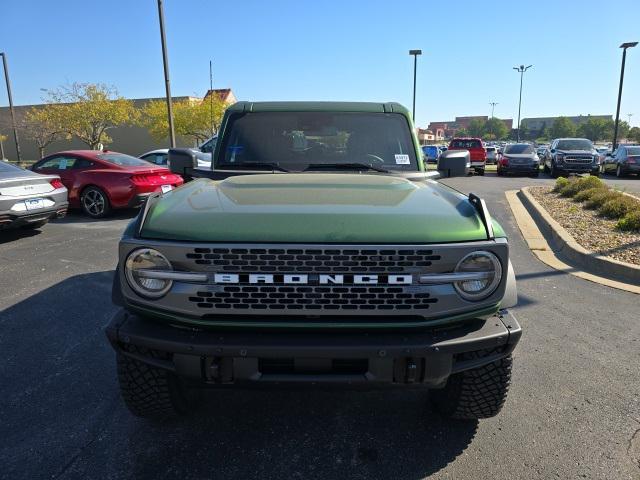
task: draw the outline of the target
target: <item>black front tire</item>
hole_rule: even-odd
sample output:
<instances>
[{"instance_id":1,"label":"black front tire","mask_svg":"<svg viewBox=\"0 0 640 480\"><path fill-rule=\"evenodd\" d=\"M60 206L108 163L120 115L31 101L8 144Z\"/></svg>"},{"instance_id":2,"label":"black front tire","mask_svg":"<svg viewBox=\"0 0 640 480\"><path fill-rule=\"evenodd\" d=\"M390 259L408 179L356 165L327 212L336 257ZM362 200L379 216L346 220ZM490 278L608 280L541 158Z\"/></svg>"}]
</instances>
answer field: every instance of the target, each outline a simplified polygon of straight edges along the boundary
<instances>
[{"instance_id":1,"label":"black front tire","mask_svg":"<svg viewBox=\"0 0 640 480\"><path fill-rule=\"evenodd\" d=\"M483 169L477 169L476 172L478 175L483 176L484 176L485 172L485 171L484 167Z\"/></svg>"},{"instance_id":2,"label":"black front tire","mask_svg":"<svg viewBox=\"0 0 640 480\"><path fill-rule=\"evenodd\" d=\"M497 361L484 366L452 375L448 380L446 386L442 389L430 391L430 400L436 411L442 415L451 418L472 420L493 417L499 413L505 401L510 384L512 365L512 357L510 355ZM465 356L465 361L479 357L476 351Z\"/></svg>"},{"instance_id":3,"label":"black front tire","mask_svg":"<svg viewBox=\"0 0 640 480\"><path fill-rule=\"evenodd\" d=\"M196 410L201 400L201 391L187 388L181 379L165 370L150 366L142 362L119 353L117 357L117 370L119 383L122 396L126 405L132 414L142 418L159 419L184 415ZM137 349L136 353L146 355L152 354L144 349Z\"/></svg>"},{"instance_id":4,"label":"black front tire","mask_svg":"<svg viewBox=\"0 0 640 480\"><path fill-rule=\"evenodd\" d=\"M558 178L560 174L560 173L557 169L554 163L551 163L550 174L551 177L554 178Z\"/></svg>"}]
</instances>

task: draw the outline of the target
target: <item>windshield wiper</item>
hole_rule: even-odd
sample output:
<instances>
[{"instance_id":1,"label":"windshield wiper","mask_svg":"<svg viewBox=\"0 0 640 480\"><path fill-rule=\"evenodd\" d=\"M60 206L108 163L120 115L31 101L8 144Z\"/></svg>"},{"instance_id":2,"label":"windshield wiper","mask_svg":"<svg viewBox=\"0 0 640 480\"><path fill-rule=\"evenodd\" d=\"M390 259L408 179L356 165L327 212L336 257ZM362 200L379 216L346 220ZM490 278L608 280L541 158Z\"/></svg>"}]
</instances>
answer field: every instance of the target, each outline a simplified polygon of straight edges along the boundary
<instances>
[{"instance_id":1,"label":"windshield wiper","mask_svg":"<svg viewBox=\"0 0 640 480\"><path fill-rule=\"evenodd\" d=\"M341 170L371 170L383 173L390 173L390 171L386 169L362 163L330 163L326 164L309 164L304 171L314 170L318 169Z\"/></svg>"},{"instance_id":2,"label":"windshield wiper","mask_svg":"<svg viewBox=\"0 0 640 480\"><path fill-rule=\"evenodd\" d=\"M241 162L243 163L231 164L221 164L217 166L220 168L227 168L232 169L240 167L241 168L264 168L284 172L288 172L290 171L274 163L262 162Z\"/></svg>"}]
</instances>

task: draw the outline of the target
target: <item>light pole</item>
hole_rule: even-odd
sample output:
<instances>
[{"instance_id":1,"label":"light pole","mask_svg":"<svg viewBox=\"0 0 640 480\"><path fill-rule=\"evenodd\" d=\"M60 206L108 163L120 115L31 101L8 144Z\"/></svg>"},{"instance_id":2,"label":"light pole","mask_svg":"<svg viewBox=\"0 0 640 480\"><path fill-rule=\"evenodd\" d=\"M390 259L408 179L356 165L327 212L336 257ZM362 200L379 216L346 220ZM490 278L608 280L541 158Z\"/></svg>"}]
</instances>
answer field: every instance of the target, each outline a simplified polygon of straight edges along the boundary
<instances>
[{"instance_id":1,"label":"light pole","mask_svg":"<svg viewBox=\"0 0 640 480\"><path fill-rule=\"evenodd\" d=\"M158 0L158 8L160 28L163 59L167 106L168 114L168 119L170 143L170 148L175 148L176 145L175 140L175 136L172 103L170 85L168 59L164 23L163 0Z\"/></svg>"},{"instance_id":2,"label":"light pole","mask_svg":"<svg viewBox=\"0 0 640 480\"><path fill-rule=\"evenodd\" d=\"M12 121L12 125L16 150L17 158L18 162L21 162L21 153L14 111L12 97L11 88L6 57L6 53L0 51L0 55L3 59L3 65L5 77L6 85L11 117Z\"/></svg>"},{"instance_id":3,"label":"light pole","mask_svg":"<svg viewBox=\"0 0 640 480\"><path fill-rule=\"evenodd\" d=\"M494 109L498 102L489 102L492 108L491 113L491 118L493 121L494 115ZM490 132L491 136L493 137L493 122L491 122L490 125ZM492 140L494 139L492 137Z\"/></svg>"},{"instance_id":4,"label":"light pole","mask_svg":"<svg viewBox=\"0 0 640 480\"><path fill-rule=\"evenodd\" d=\"M493 120L494 116L494 109L498 102L489 102L492 108L491 113L491 117Z\"/></svg>"},{"instance_id":5,"label":"light pole","mask_svg":"<svg viewBox=\"0 0 640 480\"><path fill-rule=\"evenodd\" d=\"M520 142L520 124L521 106L522 92L523 78L523 74L534 65L529 65L525 67L523 64L518 67L513 67L513 69L517 71L521 74L520 83L519 106L518 112L517 135L517 141Z\"/></svg>"},{"instance_id":6,"label":"light pole","mask_svg":"<svg viewBox=\"0 0 640 480\"><path fill-rule=\"evenodd\" d=\"M422 54L422 50L419 49L415 50L409 50L409 54L414 56L414 64L413 87L413 101L412 118L415 126L415 114L416 92L416 82L417 60L417 56Z\"/></svg>"},{"instance_id":7,"label":"light pole","mask_svg":"<svg viewBox=\"0 0 640 480\"><path fill-rule=\"evenodd\" d=\"M628 125L631 126L631 118L633 115L633 113L629 113L627 114L628 120Z\"/></svg>"},{"instance_id":8,"label":"light pole","mask_svg":"<svg viewBox=\"0 0 640 480\"><path fill-rule=\"evenodd\" d=\"M638 42L628 42L624 43L620 46L623 50L620 79L618 96L617 105L616 116L614 130L614 135L612 145L612 151L616 149L617 145L617 139L619 123L619 116L624 76L626 56L626 52L627 48L632 48L638 45Z\"/></svg>"},{"instance_id":9,"label":"light pole","mask_svg":"<svg viewBox=\"0 0 640 480\"><path fill-rule=\"evenodd\" d=\"M211 136L213 136L215 132L214 133L213 108L213 78L212 63L211 59L209 63L210 75L210 116L211 132Z\"/></svg>"}]
</instances>

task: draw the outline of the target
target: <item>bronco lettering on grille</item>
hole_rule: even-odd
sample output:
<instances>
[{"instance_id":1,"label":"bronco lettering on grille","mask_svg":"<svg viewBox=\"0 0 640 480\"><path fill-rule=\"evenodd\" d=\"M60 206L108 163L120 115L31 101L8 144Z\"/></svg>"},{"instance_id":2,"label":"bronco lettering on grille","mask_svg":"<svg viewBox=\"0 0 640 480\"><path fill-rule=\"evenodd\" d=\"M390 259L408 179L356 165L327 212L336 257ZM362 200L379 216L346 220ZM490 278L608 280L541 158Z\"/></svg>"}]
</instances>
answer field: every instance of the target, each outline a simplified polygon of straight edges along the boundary
<instances>
[{"instance_id":1,"label":"bronco lettering on grille","mask_svg":"<svg viewBox=\"0 0 640 480\"><path fill-rule=\"evenodd\" d=\"M396 285L409 285L413 283L413 279L412 275L356 275L338 274L334 275L322 274L241 274L221 273L214 275L214 283L219 284L289 284L293 285L308 284L315 285L313 284L326 285L331 284L344 285L375 285L379 284Z\"/></svg>"}]
</instances>

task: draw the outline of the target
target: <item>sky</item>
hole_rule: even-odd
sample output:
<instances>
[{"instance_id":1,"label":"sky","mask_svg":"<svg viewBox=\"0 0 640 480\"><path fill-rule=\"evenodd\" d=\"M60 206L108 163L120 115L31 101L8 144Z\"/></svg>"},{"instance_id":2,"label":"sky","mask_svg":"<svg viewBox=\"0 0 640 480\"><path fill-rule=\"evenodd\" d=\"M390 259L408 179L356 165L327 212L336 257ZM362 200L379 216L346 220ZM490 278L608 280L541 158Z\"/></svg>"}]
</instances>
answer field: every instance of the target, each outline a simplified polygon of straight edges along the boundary
<instances>
[{"instance_id":1,"label":"sky","mask_svg":"<svg viewBox=\"0 0 640 480\"><path fill-rule=\"evenodd\" d=\"M213 0L165 0L165 21L173 96L203 96L209 85L209 60L213 60L214 88L232 88L239 100L298 100L397 101L411 109L413 85L413 59L407 51L422 48L417 70L416 124L425 128L430 121L452 120L456 116L491 114L490 102L496 102L495 117L517 119L518 109L519 74L511 68L519 64L534 65L524 76L522 117L592 114L615 114L623 42L640 41L640 0L534 1L496 1L322 0L240 0L224 2ZM15 105L42 103L43 90L74 82L100 82L116 87L120 95L130 98L163 97L164 83L156 0L4 0L0 9L0 50L7 53ZM628 51L621 114L623 121L632 112L631 125L640 125L640 46ZM0 106L8 105L6 90L0 85Z\"/></svg>"}]
</instances>

